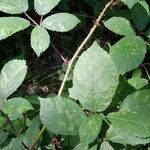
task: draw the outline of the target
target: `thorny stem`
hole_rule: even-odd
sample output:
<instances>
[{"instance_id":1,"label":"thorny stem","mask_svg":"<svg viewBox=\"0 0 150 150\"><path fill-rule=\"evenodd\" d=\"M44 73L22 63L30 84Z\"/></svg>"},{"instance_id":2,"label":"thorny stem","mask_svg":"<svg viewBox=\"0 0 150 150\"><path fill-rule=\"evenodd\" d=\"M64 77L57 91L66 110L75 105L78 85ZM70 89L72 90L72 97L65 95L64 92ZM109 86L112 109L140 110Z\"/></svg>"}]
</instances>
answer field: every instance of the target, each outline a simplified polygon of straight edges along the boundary
<instances>
[{"instance_id":1,"label":"thorny stem","mask_svg":"<svg viewBox=\"0 0 150 150\"><path fill-rule=\"evenodd\" d=\"M101 20L108 8L112 5L115 0L111 0L111 1L107 3L107 4L96 20L88 35L87 36L78 48L74 55L69 63L66 73L60 88L58 94L58 96L61 96L63 90L69 74L71 69L72 69L72 66L75 61L77 57L80 53L85 45L91 37L98 26L100 26L100 24L99 24ZM46 127L47 126L43 126L43 127L39 133L37 137L32 143L29 148L29 150L33 150L34 147L38 141L44 131Z\"/></svg>"},{"instance_id":2,"label":"thorny stem","mask_svg":"<svg viewBox=\"0 0 150 150\"><path fill-rule=\"evenodd\" d=\"M26 12L24 12L25 16L37 26L39 26Z\"/></svg>"},{"instance_id":3,"label":"thorny stem","mask_svg":"<svg viewBox=\"0 0 150 150\"><path fill-rule=\"evenodd\" d=\"M76 52L70 61L68 65L68 69L67 70L64 78L59 91L58 94L59 97L61 95L63 90L69 74L74 62L75 62L75 61L77 57L80 53L85 45L91 37L96 29L100 24L99 24L106 11L112 4L115 0L112 0L108 3L107 4L103 10L100 14L95 23L94 24L94 25L91 29L88 35L87 36L78 48Z\"/></svg>"}]
</instances>

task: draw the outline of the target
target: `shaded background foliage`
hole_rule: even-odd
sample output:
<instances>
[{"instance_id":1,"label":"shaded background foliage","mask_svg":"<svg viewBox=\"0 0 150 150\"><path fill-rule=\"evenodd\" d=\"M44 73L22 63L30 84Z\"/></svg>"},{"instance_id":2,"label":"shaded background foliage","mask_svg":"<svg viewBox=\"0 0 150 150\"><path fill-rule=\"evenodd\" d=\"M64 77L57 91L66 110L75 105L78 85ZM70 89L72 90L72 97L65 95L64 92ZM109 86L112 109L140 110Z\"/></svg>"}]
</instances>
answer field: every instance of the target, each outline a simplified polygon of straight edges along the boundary
<instances>
[{"instance_id":1,"label":"shaded background foliage","mask_svg":"<svg viewBox=\"0 0 150 150\"><path fill-rule=\"evenodd\" d=\"M75 28L69 32L65 33L60 33L49 31L47 31L51 33L51 44L49 48L38 58L32 49L30 43L30 34L33 27L30 27L27 29L17 33L14 35L4 40L0 41L0 70L4 64L10 60L16 58L25 58L27 61L28 70L28 74L24 82L14 95L16 96L29 97L25 95L30 95L37 94L42 96L46 96L52 93L57 93L59 89L61 83L59 79L63 78L69 60L73 55L75 51L80 44L83 40L89 31L99 13L103 9L105 5L108 1L106 0L63 0L49 13L45 17L58 12L68 12L73 14L77 16L81 21L80 25ZM97 30L91 39L84 48L87 49L95 39L107 52L109 47L118 41L122 36L115 34L107 29L102 25ZM132 76L131 72L128 73L126 73L125 78L120 77L120 82L119 86L120 92L116 93L114 98L115 104L117 98L118 103L122 100L128 95L134 92L136 90L125 81ZM130 20L133 22L132 18L130 14L130 10L126 6L120 3L112 7L107 13L104 18L104 20L109 18L113 16L122 16ZM147 52L145 59L139 67L142 71L142 77L149 79L148 78L148 74L150 74L150 51ZM79 141L78 137L73 136L69 136L64 140L63 145L64 149L68 149L75 146ZM34 12L33 1L29 0L30 6L28 13L38 23L40 20L39 16ZM144 31L140 31L136 29L137 34L142 36L149 44L150 40L142 33L150 28L150 24L148 24ZM113 107L113 101L112 105L106 110L104 114L108 114L111 110L118 109ZM53 136L46 131L44 133L44 138L53 138ZM58 139L53 139L53 144L56 145L58 144L57 149L59 149L59 136ZM20 126L24 123L21 119L16 122L16 127ZM149 146L140 146L135 149L144 150ZM30 112L28 115L31 119L39 113L38 111L30 116ZM43 146L49 144L49 141L41 141ZM116 149L120 149L124 146L120 145L116 145ZM0 17L8 15L0 12ZM69 81L66 88L72 86ZM21 14L20 16L25 18L27 17ZM36 102L32 102L37 108ZM100 135L103 135L103 131L101 131ZM150 50L150 46L147 45L149 50ZM130 145L127 149L131 149ZM125 90L126 86L129 89ZM147 0L149 4L150 6L150 2ZM150 17L149 20L150 23ZM107 126L104 127L107 128Z\"/></svg>"}]
</instances>

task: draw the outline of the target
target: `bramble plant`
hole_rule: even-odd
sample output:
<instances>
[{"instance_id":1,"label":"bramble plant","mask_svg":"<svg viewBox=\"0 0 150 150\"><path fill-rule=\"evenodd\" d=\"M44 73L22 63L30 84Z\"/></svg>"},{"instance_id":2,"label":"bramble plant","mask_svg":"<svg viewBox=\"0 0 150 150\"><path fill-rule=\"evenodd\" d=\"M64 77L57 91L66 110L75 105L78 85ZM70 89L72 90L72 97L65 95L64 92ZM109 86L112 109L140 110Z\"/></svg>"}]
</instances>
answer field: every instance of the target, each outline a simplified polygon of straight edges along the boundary
<instances>
[{"instance_id":1,"label":"bramble plant","mask_svg":"<svg viewBox=\"0 0 150 150\"><path fill-rule=\"evenodd\" d=\"M1 70L0 79L0 149L5 150L22 150L26 149L31 150L35 149L40 150L53 150L57 149L72 150L128 150L149 150L150 144L150 93L149 82L150 78L148 70L144 66L145 72L139 67L149 53L149 49L150 29L149 30L150 15L149 4L144 0L109 0L95 21L93 26L67 65L68 67L66 71L61 85L57 95L52 93L46 97L38 95L36 100L31 99L21 95L15 97L15 93L25 80L27 73L28 67L25 60L15 58L6 63ZM73 29L81 22L75 15L65 12L61 12L49 15L50 12L59 4L61 0L34 0L34 7L35 13L39 15L40 19L39 23L30 17L27 13L29 6L28 0L0 0L0 11L6 13L7 17L0 17L0 40L4 40L20 31L32 26L30 42L32 48L38 57L48 49L51 43L49 31L60 32L68 32ZM87 45L91 38L97 28L104 28L105 32L109 32L117 37L115 41L110 38L107 47L102 44L99 39L93 41L91 46ZM115 15L110 13L107 17L107 11L119 5L124 10ZM101 1L95 1L85 0L92 6L96 3L101 3ZM71 86L67 86L68 76L71 78ZM80 54L85 46L89 48ZM71 71L73 71L73 76L69 76ZM64 89L64 86L67 90L67 93ZM27 19L23 18L25 15Z\"/></svg>"},{"instance_id":2,"label":"bramble plant","mask_svg":"<svg viewBox=\"0 0 150 150\"><path fill-rule=\"evenodd\" d=\"M72 29L80 22L78 18L71 14L65 13L59 13L46 17L43 21L43 15L45 15L51 11L60 1L61 0L56 0L52 1L46 0L48 1L35 0L34 3L35 10L41 17L40 23L38 24L31 18L25 13L28 9L28 0L13 0L15 1L9 0L1 0L0 3L0 11L11 14L19 14L23 13L27 16L29 20L24 19L19 17L1 17L0 19L1 33L0 40L4 39L19 31L24 29L30 26L32 24L28 21L30 20L35 26L31 33L31 45L33 49L37 55L38 56L48 48L50 43L50 38L49 34L46 29L59 32L66 32ZM67 22L69 19L70 23L68 24Z\"/></svg>"}]
</instances>

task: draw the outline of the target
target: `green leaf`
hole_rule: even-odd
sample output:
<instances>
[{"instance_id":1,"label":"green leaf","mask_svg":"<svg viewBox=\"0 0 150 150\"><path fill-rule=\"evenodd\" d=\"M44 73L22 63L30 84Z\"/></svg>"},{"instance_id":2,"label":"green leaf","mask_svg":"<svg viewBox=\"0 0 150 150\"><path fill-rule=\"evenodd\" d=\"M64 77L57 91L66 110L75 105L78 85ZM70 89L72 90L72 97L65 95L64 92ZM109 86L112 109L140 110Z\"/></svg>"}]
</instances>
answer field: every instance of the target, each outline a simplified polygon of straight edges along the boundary
<instances>
[{"instance_id":1,"label":"green leaf","mask_svg":"<svg viewBox=\"0 0 150 150\"><path fill-rule=\"evenodd\" d=\"M126 97L134 92L135 92L135 90L126 80L123 76L120 76L119 84L116 90L116 92L112 100L112 102L110 106L109 105L109 109L108 107L107 110L116 108L116 107L120 106L120 105L122 102Z\"/></svg>"},{"instance_id":2,"label":"green leaf","mask_svg":"<svg viewBox=\"0 0 150 150\"><path fill-rule=\"evenodd\" d=\"M14 14L19 14L27 11L28 9L28 0L0 0L0 11L7 13Z\"/></svg>"},{"instance_id":3,"label":"green leaf","mask_svg":"<svg viewBox=\"0 0 150 150\"><path fill-rule=\"evenodd\" d=\"M117 69L119 74L123 74L136 68L141 64L145 56L147 47L146 46L144 41L141 37L137 36L129 36L122 39L110 48L110 55Z\"/></svg>"},{"instance_id":4,"label":"green leaf","mask_svg":"<svg viewBox=\"0 0 150 150\"><path fill-rule=\"evenodd\" d=\"M128 36L133 35L135 35L135 33L132 28L129 21L126 19L122 17L112 17L111 19L107 20L104 24L107 28L115 33L122 35Z\"/></svg>"},{"instance_id":5,"label":"green leaf","mask_svg":"<svg viewBox=\"0 0 150 150\"><path fill-rule=\"evenodd\" d=\"M142 70L141 69L138 69L134 70L132 74L132 78L140 78L142 75Z\"/></svg>"},{"instance_id":6,"label":"green leaf","mask_svg":"<svg viewBox=\"0 0 150 150\"><path fill-rule=\"evenodd\" d=\"M43 0L45 1L41 0L34 0L34 5L36 12L40 15L45 15L51 11L61 0Z\"/></svg>"},{"instance_id":7,"label":"green leaf","mask_svg":"<svg viewBox=\"0 0 150 150\"><path fill-rule=\"evenodd\" d=\"M23 82L27 72L27 68L25 60L17 60L13 59L15 60L10 61L6 64L5 65L1 71L0 78L0 96L1 100L5 100L12 94L13 94L22 83Z\"/></svg>"},{"instance_id":8,"label":"green leaf","mask_svg":"<svg viewBox=\"0 0 150 150\"><path fill-rule=\"evenodd\" d=\"M4 39L14 34L19 31L23 30L28 27L30 26L30 22L28 20L18 17L1 17L0 20L0 40Z\"/></svg>"},{"instance_id":9,"label":"green leaf","mask_svg":"<svg viewBox=\"0 0 150 150\"><path fill-rule=\"evenodd\" d=\"M31 121L27 130L26 131L25 135L23 137L23 141L25 145L30 145L33 140L34 142L34 140L37 136L40 131L39 127L41 124L40 125L40 121L39 117L36 117L32 120Z\"/></svg>"},{"instance_id":10,"label":"green leaf","mask_svg":"<svg viewBox=\"0 0 150 150\"><path fill-rule=\"evenodd\" d=\"M87 145L94 141L98 135L99 134L102 123L102 119L100 115L93 115L89 117L81 123L81 125L79 129L79 134L81 143L84 143L82 144Z\"/></svg>"},{"instance_id":11,"label":"green leaf","mask_svg":"<svg viewBox=\"0 0 150 150\"><path fill-rule=\"evenodd\" d=\"M100 150L115 150L113 148L109 143L104 141L101 145Z\"/></svg>"},{"instance_id":12,"label":"green leaf","mask_svg":"<svg viewBox=\"0 0 150 150\"><path fill-rule=\"evenodd\" d=\"M150 15L150 9L148 3L144 0L140 0L137 2L143 6L144 9L145 7L145 11L146 10L148 15Z\"/></svg>"},{"instance_id":13,"label":"green leaf","mask_svg":"<svg viewBox=\"0 0 150 150\"><path fill-rule=\"evenodd\" d=\"M41 106L40 113L40 117L44 125L46 125L47 129L49 129L52 133L56 134L67 135L77 135L79 131L79 127L81 123L85 118L85 116L81 108L73 101L69 99L60 97L53 97L49 98L45 98L47 99L42 98L38 98L40 99Z\"/></svg>"},{"instance_id":14,"label":"green leaf","mask_svg":"<svg viewBox=\"0 0 150 150\"><path fill-rule=\"evenodd\" d=\"M20 137L12 139L8 146L7 146L0 150L24 150L25 149L22 143L22 139L23 138Z\"/></svg>"},{"instance_id":15,"label":"green leaf","mask_svg":"<svg viewBox=\"0 0 150 150\"><path fill-rule=\"evenodd\" d=\"M0 129L0 148L4 146L1 145L5 144L5 143L7 140L9 135L7 135L9 134Z\"/></svg>"},{"instance_id":16,"label":"green leaf","mask_svg":"<svg viewBox=\"0 0 150 150\"><path fill-rule=\"evenodd\" d=\"M150 109L150 90L148 89L142 89L144 90L140 90L136 92L135 92L132 94L126 97L120 108L120 111L125 111L134 112L141 113L141 115L144 114L147 116L144 117L149 117L146 114L150 114L149 107Z\"/></svg>"},{"instance_id":17,"label":"green leaf","mask_svg":"<svg viewBox=\"0 0 150 150\"><path fill-rule=\"evenodd\" d=\"M7 123L7 120L6 122L7 119L2 116L1 115L0 113L0 128L3 128L1 127Z\"/></svg>"},{"instance_id":18,"label":"green leaf","mask_svg":"<svg viewBox=\"0 0 150 150\"><path fill-rule=\"evenodd\" d=\"M137 3L131 10L131 15L134 23L138 30L143 31L146 27L148 25L149 19L149 15L147 11L144 7L144 6L139 3Z\"/></svg>"},{"instance_id":19,"label":"green leaf","mask_svg":"<svg viewBox=\"0 0 150 150\"><path fill-rule=\"evenodd\" d=\"M143 78L135 77L130 79L129 78L128 83L133 86L136 90L140 89L147 85L148 85L148 80Z\"/></svg>"},{"instance_id":20,"label":"green leaf","mask_svg":"<svg viewBox=\"0 0 150 150\"><path fill-rule=\"evenodd\" d=\"M145 35L150 39L150 28L146 31Z\"/></svg>"},{"instance_id":21,"label":"green leaf","mask_svg":"<svg viewBox=\"0 0 150 150\"><path fill-rule=\"evenodd\" d=\"M39 100L37 95L26 95L24 98L28 100L32 105L38 107L40 104Z\"/></svg>"},{"instance_id":22,"label":"green leaf","mask_svg":"<svg viewBox=\"0 0 150 150\"><path fill-rule=\"evenodd\" d=\"M80 140L79 135L68 135L70 136L65 136L64 140L63 141L63 147L65 148L69 148L67 147L72 148L74 147L80 143Z\"/></svg>"},{"instance_id":23,"label":"green leaf","mask_svg":"<svg viewBox=\"0 0 150 150\"><path fill-rule=\"evenodd\" d=\"M118 85L118 74L114 65L109 55L101 48L99 46L95 41L94 43L87 51L83 52L75 66L73 74L73 87L69 90L70 96L70 97L80 101L84 108L94 112L100 112L106 109L109 105L110 104L115 93L115 91Z\"/></svg>"},{"instance_id":24,"label":"green leaf","mask_svg":"<svg viewBox=\"0 0 150 150\"><path fill-rule=\"evenodd\" d=\"M31 34L31 47L32 47L34 51L37 55L39 57L41 53L45 51L49 46L50 42L50 38L49 34L45 28L38 26L34 28Z\"/></svg>"},{"instance_id":25,"label":"green leaf","mask_svg":"<svg viewBox=\"0 0 150 150\"><path fill-rule=\"evenodd\" d=\"M7 114L10 120L14 120L18 118L21 118L23 113L24 113L29 110L33 109L33 108L29 102L25 99L20 97L16 97L18 98L14 98L10 99L3 105L2 110L5 114Z\"/></svg>"},{"instance_id":26,"label":"green leaf","mask_svg":"<svg viewBox=\"0 0 150 150\"><path fill-rule=\"evenodd\" d=\"M150 110L149 112L150 105L150 90L140 90L142 91L138 91L128 96L127 97L124 101L121 107L119 112L115 112L108 115L108 118L112 125L124 130L128 133L133 135L139 138L146 138L150 137Z\"/></svg>"},{"instance_id":27,"label":"green leaf","mask_svg":"<svg viewBox=\"0 0 150 150\"><path fill-rule=\"evenodd\" d=\"M131 9L138 1L139 0L120 0L125 4Z\"/></svg>"},{"instance_id":28,"label":"green leaf","mask_svg":"<svg viewBox=\"0 0 150 150\"><path fill-rule=\"evenodd\" d=\"M71 14L67 13L59 13L52 15L43 20L42 25L44 27L47 29L54 31L61 32L66 32L74 28L80 21L77 17Z\"/></svg>"},{"instance_id":29,"label":"green leaf","mask_svg":"<svg viewBox=\"0 0 150 150\"><path fill-rule=\"evenodd\" d=\"M99 145L95 145L92 147L88 149L90 150L97 150L98 146Z\"/></svg>"},{"instance_id":30,"label":"green leaf","mask_svg":"<svg viewBox=\"0 0 150 150\"><path fill-rule=\"evenodd\" d=\"M15 120L10 120L13 125L14 128L16 132L16 134L19 134L21 130L22 132L25 127L26 119L29 120L26 118L24 118L28 116L22 116L22 117ZM9 134L14 135L14 130L12 129L12 125L9 123L8 125L7 123L6 130Z\"/></svg>"},{"instance_id":31,"label":"green leaf","mask_svg":"<svg viewBox=\"0 0 150 150\"><path fill-rule=\"evenodd\" d=\"M137 137L131 133L128 132L122 128L116 127L118 126L112 126L112 124L106 134L106 139L111 141L115 143L119 143L125 145L129 144L132 145L146 144L150 142L150 138L145 138L145 139Z\"/></svg>"},{"instance_id":32,"label":"green leaf","mask_svg":"<svg viewBox=\"0 0 150 150\"><path fill-rule=\"evenodd\" d=\"M129 11L128 9L124 8L119 10L117 13L117 15L118 17L123 17L123 18L126 18L129 21L129 20L132 20L132 18L130 14L131 14L131 11ZM133 27L130 23L131 27ZM134 28L133 28L134 29ZM134 30L135 31L135 30Z\"/></svg>"},{"instance_id":33,"label":"green leaf","mask_svg":"<svg viewBox=\"0 0 150 150\"><path fill-rule=\"evenodd\" d=\"M84 150L88 150L88 145L86 145L86 146L81 143L78 144L78 145L73 148L73 150L82 150L80 149Z\"/></svg>"},{"instance_id":34,"label":"green leaf","mask_svg":"<svg viewBox=\"0 0 150 150\"><path fill-rule=\"evenodd\" d=\"M108 118L110 122L111 122L113 126L116 126L124 130L130 134L131 133L135 136L141 138L145 138L150 137L150 121L149 116L145 116L142 114L131 112L114 112L116 113L112 113L108 115Z\"/></svg>"}]
</instances>

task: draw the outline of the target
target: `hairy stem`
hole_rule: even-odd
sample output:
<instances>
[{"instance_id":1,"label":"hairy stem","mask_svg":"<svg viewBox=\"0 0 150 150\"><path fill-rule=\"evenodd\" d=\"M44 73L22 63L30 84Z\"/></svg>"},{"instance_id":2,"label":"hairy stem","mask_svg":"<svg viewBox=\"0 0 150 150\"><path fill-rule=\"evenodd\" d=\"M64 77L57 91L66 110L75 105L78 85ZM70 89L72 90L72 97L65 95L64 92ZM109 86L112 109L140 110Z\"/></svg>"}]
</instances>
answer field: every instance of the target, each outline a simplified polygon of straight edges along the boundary
<instances>
[{"instance_id":1,"label":"hairy stem","mask_svg":"<svg viewBox=\"0 0 150 150\"><path fill-rule=\"evenodd\" d=\"M32 22L37 26L39 26L29 15L25 12L24 11L25 16Z\"/></svg>"},{"instance_id":2,"label":"hairy stem","mask_svg":"<svg viewBox=\"0 0 150 150\"><path fill-rule=\"evenodd\" d=\"M85 45L91 37L98 26L100 26L100 24L99 24L101 20L108 8L112 5L115 0L111 0L111 1L107 3L107 4L96 20L88 35L87 36L78 48L74 55L69 63L66 73L60 88L58 94L58 96L61 96L62 93L66 82L71 69L73 64L75 61L77 57L80 53ZM33 142L29 148L29 150L33 150L33 149L35 145L38 141L44 131L46 127L44 125L37 137Z\"/></svg>"},{"instance_id":3,"label":"hairy stem","mask_svg":"<svg viewBox=\"0 0 150 150\"><path fill-rule=\"evenodd\" d=\"M40 19L40 27L42 24L43 18L43 14Z\"/></svg>"}]
</instances>

